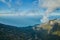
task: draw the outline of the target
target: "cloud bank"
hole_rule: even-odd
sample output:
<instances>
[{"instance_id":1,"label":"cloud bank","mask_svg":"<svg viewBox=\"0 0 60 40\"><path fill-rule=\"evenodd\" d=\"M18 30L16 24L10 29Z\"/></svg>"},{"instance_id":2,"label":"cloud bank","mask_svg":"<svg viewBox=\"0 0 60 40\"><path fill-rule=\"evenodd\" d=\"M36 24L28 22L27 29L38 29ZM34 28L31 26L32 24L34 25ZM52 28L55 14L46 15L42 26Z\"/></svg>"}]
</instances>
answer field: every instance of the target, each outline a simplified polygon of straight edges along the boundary
<instances>
[{"instance_id":1,"label":"cloud bank","mask_svg":"<svg viewBox=\"0 0 60 40\"><path fill-rule=\"evenodd\" d=\"M49 21L48 17L50 16L48 16L49 14L49 13L53 12L55 9L60 8L60 0L42 0L42 1L41 6L42 8L46 8L45 15L43 15L42 22L45 23ZM41 0L39 0L39 3L41 2ZM46 21L45 22L45 20L46 20ZM39 4L39 5L40 5L40 4Z\"/></svg>"}]
</instances>

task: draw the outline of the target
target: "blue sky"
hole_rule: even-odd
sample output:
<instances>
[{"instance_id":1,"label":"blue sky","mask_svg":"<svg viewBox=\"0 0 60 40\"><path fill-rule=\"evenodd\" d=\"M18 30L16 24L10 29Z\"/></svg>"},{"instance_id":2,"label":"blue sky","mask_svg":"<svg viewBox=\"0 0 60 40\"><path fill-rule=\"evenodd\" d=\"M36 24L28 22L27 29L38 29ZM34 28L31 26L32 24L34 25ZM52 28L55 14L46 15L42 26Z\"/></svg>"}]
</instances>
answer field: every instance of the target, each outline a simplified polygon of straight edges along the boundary
<instances>
[{"instance_id":1,"label":"blue sky","mask_svg":"<svg viewBox=\"0 0 60 40\"><path fill-rule=\"evenodd\" d=\"M42 0L39 1L39 0L0 0L0 14L4 15L3 14L22 14L25 15L25 16L11 16L11 15L9 16L8 15L5 16L2 16L0 15L0 23L3 23L3 24L13 25L13 26L17 26L20 27L20 26L24 26L25 27L25 26L31 26L31 25L39 24L40 23L40 19L42 19L42 17L39 14L44 14L45 10L47 10L47 8L46 7L48 7L48 9L50 4L48 6L45 6L46 3L47 2L47 0L45 0L45 1L43 0L43 2L42 2ZM55 9L54 11L51 12L57 14L57 13L60 13L60 9L59 9L60 5L54 7ZM26 16L27 14L34 14L32 16L31 15L29 16L30 15ZM57 2L54 2L57 5ZM51 5L52 9L54 8ZM38 14L36 17L35 14ZM55 17L51 18L54 19ZM45 4L42 4L44 2ZM42 6L42 5L44 5ZM46 2L45 1L46 1ZM44 7L43 7L44 6ZM33 16L34 15L34 16Z\"/></svg>"},{"instance_id":2,"label":"blue sky","mask_svg":"<svg viewBox=\"0 0 60 40\"><path fill-rule=\"evenodd\" d=\"M0 8L2 10L2 9L5 9L5 10L15 9L15 10L21 9L21 10L32 9L34 5L33 4L35 4L32 2L37 1L36 3L38 3L38 1L37 0L13 0L9 3L9 1L8 2L6 1L6 3L3 2L1 1L0 1ZM19 3L17 3L18 1ZM8 3L8 4L7 3ZM11 6L11 7L10 7Z\"/></svg>"},{"instance_id":3,"label":"blue sky","mask_svg":"<svg viewBox=\"0 0 60 40\"><path fill-rule=\"evenodd\" d=\"M37 3L38 5L38 1L36 0L11 0L11 3L9 0L5 0L5 2L1 1L0 2L0 13L4 14L9 13L7 14L11 13L11 14L15 13L13 14L18 13L16 14L23 13L21 14L27 13L25 14L30 13L30 11L33 12L35 12L36 8L38 11L37 7L38 9ZM0 23L11 25L20 27L18 26L30 26L31 25L38 24L40 20L39 21L39 17L32 17L28 16L30 17L22 16L12 16L14 17L10 16L0 16ZM18 3L17 4L17 2L18 2Z\"/></svg>"}]
</instances>

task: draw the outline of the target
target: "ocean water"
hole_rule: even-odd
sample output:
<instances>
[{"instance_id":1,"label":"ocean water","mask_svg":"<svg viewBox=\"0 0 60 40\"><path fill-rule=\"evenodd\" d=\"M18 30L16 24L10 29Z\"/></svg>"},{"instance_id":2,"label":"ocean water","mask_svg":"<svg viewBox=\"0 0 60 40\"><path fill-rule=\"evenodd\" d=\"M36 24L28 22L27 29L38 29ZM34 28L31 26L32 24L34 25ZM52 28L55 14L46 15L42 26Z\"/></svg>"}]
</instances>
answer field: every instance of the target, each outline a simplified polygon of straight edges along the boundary
<instances>
[{"instance_id":1,"label":"ocean water","mask_svg":"<svg viewBox=\"0 0 60 40\"><path fill-rule=\"evenodd\" d=\"M10 25L20 27L32 26L36 24L40 24L42 22L40 21L42 18L42 16L1 16L0 19L0 23L7 24L5 25ZM56 19L60 19L60 16L50 16L49 19L50 20Z\"/></svg>"}]
</instances>

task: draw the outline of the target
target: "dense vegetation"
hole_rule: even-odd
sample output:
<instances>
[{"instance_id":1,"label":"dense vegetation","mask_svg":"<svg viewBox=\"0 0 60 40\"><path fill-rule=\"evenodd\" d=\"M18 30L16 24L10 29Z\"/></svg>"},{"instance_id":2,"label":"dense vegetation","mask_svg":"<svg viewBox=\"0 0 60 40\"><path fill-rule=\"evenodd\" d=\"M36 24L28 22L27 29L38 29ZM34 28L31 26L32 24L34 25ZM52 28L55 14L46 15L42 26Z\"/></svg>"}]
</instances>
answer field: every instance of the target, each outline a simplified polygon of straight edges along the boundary
<instances>
[{"instance_id":1,"label":"dense vegetation","mask_svg":"<svg viewBox=\"0 0 60 40\"><path fill-rule=\"evenodd\" d=\"M37 30L38 28L37 25L34 25L34 26L28 26L28 27L15 27L15 26L9 26L9 25L0 24L0 40L60 40L60 24L59 23L54 23L54 25L53 26L51 26L47 24L47 25L41 25L45 27L40 27L39 30ZM51 30L49 30L50 27L52 27L52 29ZM33 27L35 27L33 28ZM35 28L35 29L34 29Z\"/></svg>"}]
</instances>

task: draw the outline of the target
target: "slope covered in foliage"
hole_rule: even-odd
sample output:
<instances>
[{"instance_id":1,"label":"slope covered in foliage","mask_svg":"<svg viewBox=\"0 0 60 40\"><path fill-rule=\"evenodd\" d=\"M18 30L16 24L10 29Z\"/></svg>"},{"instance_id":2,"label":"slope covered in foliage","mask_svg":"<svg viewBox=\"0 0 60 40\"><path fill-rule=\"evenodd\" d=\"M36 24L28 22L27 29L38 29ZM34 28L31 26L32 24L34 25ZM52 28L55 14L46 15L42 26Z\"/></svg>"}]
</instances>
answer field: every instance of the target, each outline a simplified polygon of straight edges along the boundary
<instances>
[{"instance_id":1,"label":"slope covered in foliage","mask_svg":"<svg viewBox=\"0 0 60 40\"><path fill-rule=\"evenodd\" d=\"M40 25L39 24L37 25L25 27L17 27L8 25L0 24L0 40L60 40L60 21L58 20L50 20L46 25L45 23Z\"/></svg>"}]
</instances>

